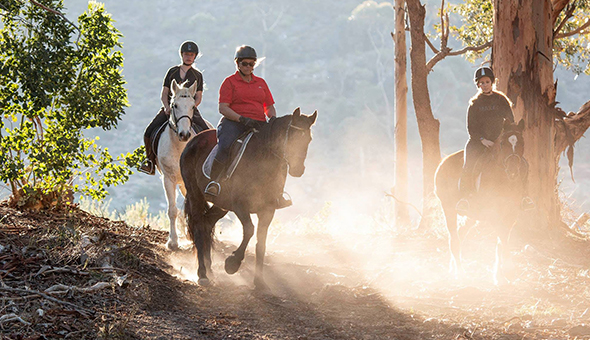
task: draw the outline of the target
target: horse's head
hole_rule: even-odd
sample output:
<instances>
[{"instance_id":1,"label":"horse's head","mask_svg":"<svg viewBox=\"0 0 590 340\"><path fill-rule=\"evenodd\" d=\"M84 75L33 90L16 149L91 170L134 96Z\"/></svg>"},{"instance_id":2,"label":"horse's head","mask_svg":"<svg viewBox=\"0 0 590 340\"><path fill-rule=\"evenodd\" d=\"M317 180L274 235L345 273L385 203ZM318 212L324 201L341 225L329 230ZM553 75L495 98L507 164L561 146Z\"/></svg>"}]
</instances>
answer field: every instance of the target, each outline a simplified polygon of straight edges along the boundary
<instances>
[{"instance_id":1,"label":"horse's head","mask_svg":"<svg viewBox=\"0 0 590 340\"><path fill-rule=\"evenodd\" d=\"M500 137L499 150L499 159L502 163L504 170L510 181L520 179L523 171L525 171L526 162L523 155L524 151L524 141L522 135L524 128L524 120L520 120L518 124L513 123L508 121L504 121L503 131Z\"/></svg>"},{"instance_id":2,"label":"horse's head","mask_svg":"<svg viewBox=\"0 0 590 340\"><path fill-rule=\"evenodd\" d=\"M305 171L305 167L304 163L306 158L309 144L312 140L311 133L311 127L315 122L317 118L317 111L310 115L301 114L299 107L293 113L292 118L287 130L285 153L285 157L289 165L289 174L294 177L301 177Z\"/></svg>"},{"instance_id":3,"label":"horse's head","mask_svg":"<svg viewBox=\"0 0 590 340\"><path fill-rule=\"evenodd\" d=\"M180 85L179 86L175 80L172 80L171 87L172 94L171 103L171 112L169 122L173 130L177 133L179 140L186 141L190 138L191 133L190 131L192 123L193 109L195 102L195 97L197 85L197 81L190 87L185 87L186 82Z\"/></svg>"}]
</instances>

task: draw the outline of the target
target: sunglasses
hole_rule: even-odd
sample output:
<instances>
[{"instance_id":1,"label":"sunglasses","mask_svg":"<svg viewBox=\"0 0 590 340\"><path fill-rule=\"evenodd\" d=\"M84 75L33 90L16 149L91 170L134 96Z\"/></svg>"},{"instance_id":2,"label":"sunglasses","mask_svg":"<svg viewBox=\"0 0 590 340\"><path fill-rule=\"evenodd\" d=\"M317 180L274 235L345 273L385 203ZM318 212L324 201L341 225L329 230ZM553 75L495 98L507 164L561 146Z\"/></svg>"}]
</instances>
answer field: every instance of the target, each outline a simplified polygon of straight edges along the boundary
<instances>
[{"instance_id":1,"label":"sunglasses","mask_svg":"<svg viewBox=\"0 0 590 340\"><path fill-rule=\"evenodd\" d=\"M242 61L241 64L242 66L247 67L247 66L254 67L256 64L256 62L250 62Z\"/></svg>"}]
</instances>

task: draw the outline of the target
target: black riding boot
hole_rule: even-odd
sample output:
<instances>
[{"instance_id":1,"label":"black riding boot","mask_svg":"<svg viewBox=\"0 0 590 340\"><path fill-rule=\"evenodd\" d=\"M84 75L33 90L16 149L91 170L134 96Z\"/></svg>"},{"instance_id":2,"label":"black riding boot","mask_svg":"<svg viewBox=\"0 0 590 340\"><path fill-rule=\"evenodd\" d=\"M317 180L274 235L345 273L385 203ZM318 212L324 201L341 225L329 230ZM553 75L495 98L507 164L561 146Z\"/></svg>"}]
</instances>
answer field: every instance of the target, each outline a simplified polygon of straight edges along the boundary
<instances>
[{"instance_id":1,"label":"black riding boot","mask_svg":"<svg viewBox=\"0 0 590 340\"><path fill-rule=\"evenodd\" d=\"M153 154L151 138L144 136L144 142L146 154L147 158L144 161L140 166L138 170L149 175L154 175L155 173L155 155Z\"/></svg>"},{"instance_id":2,"label":"black riding boot","mask_svg":"<svg viewBox=\"0 0 590 340\"><path fill-rule=\"evenodd\" d=\"M220 162L216 159L214 159L211 170L211 177L210 175L211 180L206 187L204 193L211 196L215 197L219 195L221 191L221 187L219 182L221 173L224 168L224 164Z\"/></svg>"}]
</instances>

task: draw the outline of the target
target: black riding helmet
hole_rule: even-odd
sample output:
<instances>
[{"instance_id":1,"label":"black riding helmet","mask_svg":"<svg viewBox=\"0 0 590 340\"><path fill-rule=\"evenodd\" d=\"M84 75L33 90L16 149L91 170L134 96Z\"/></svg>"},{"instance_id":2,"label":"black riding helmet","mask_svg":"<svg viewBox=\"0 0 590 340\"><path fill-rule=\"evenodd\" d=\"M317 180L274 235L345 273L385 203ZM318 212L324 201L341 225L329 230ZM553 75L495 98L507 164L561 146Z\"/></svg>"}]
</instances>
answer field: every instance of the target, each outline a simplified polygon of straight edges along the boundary
<instances>
[{"instance_id":1,"label":"black riding helmet","mask_svg":"<svg viewBox=\"0 0 590 340\"><path fill-rule=\"evenodd\" d=\"M495 79L494 73L493 72L491 68L487 67L479 67L475 72L474 77L474 81L476 85L482 77L488 77L490 78L492 83L494 83Z\"/></svg>"},{"instance_id":2,"label":"black riding helmet","mask_svg":"<svg viewBox=\"0 0 590 340\"><path fill-rule=\"evenodd\" d=\"M181 46L180 45L179 53L182 59L182 53L185 52L193 52L197 55L199 54L199 50L198 46L195 42L191 41L187 41L183 42Z\"/></svg>"},{"instance_id":3,"label":"black riding helmet","mask_svg":"<svg viewBox=\"0 0 590 340\"><path fill-rule=\"evenodd\" d=\"M257 59L257 55L255 49L250 46L244 45L237 47L235 55L234 60L247 59Z\"/></svg>"}]
</instances>

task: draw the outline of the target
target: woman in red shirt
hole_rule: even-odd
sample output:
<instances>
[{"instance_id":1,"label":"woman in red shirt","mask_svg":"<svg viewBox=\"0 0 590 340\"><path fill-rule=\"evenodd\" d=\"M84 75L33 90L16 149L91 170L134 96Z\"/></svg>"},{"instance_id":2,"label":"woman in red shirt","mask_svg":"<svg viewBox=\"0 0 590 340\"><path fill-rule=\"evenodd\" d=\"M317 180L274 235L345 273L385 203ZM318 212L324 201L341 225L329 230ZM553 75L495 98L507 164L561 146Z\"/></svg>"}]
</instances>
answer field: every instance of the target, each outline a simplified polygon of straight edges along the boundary
<instances>
[{"instance_id":1,"label":"woman in red shirt","mask_svg":"<svg viewBox=\"0 0 590 340\"><path fill-rule=\"evenodd\" d=\"M219 112L223 115L217 127L218 149L211 171L211 181L205 189L205 194L213 196L219 195L221 188L219 181L219 177L229 158L229 149L236 138L249 129L259 129L270 118L276 116L273 97L264 79L254 75L253 71L257 61L256 51L251 46L243 45L237 48L234 59L238 70L223 81L219 93Z\"/></svg>"}]
</instances>

